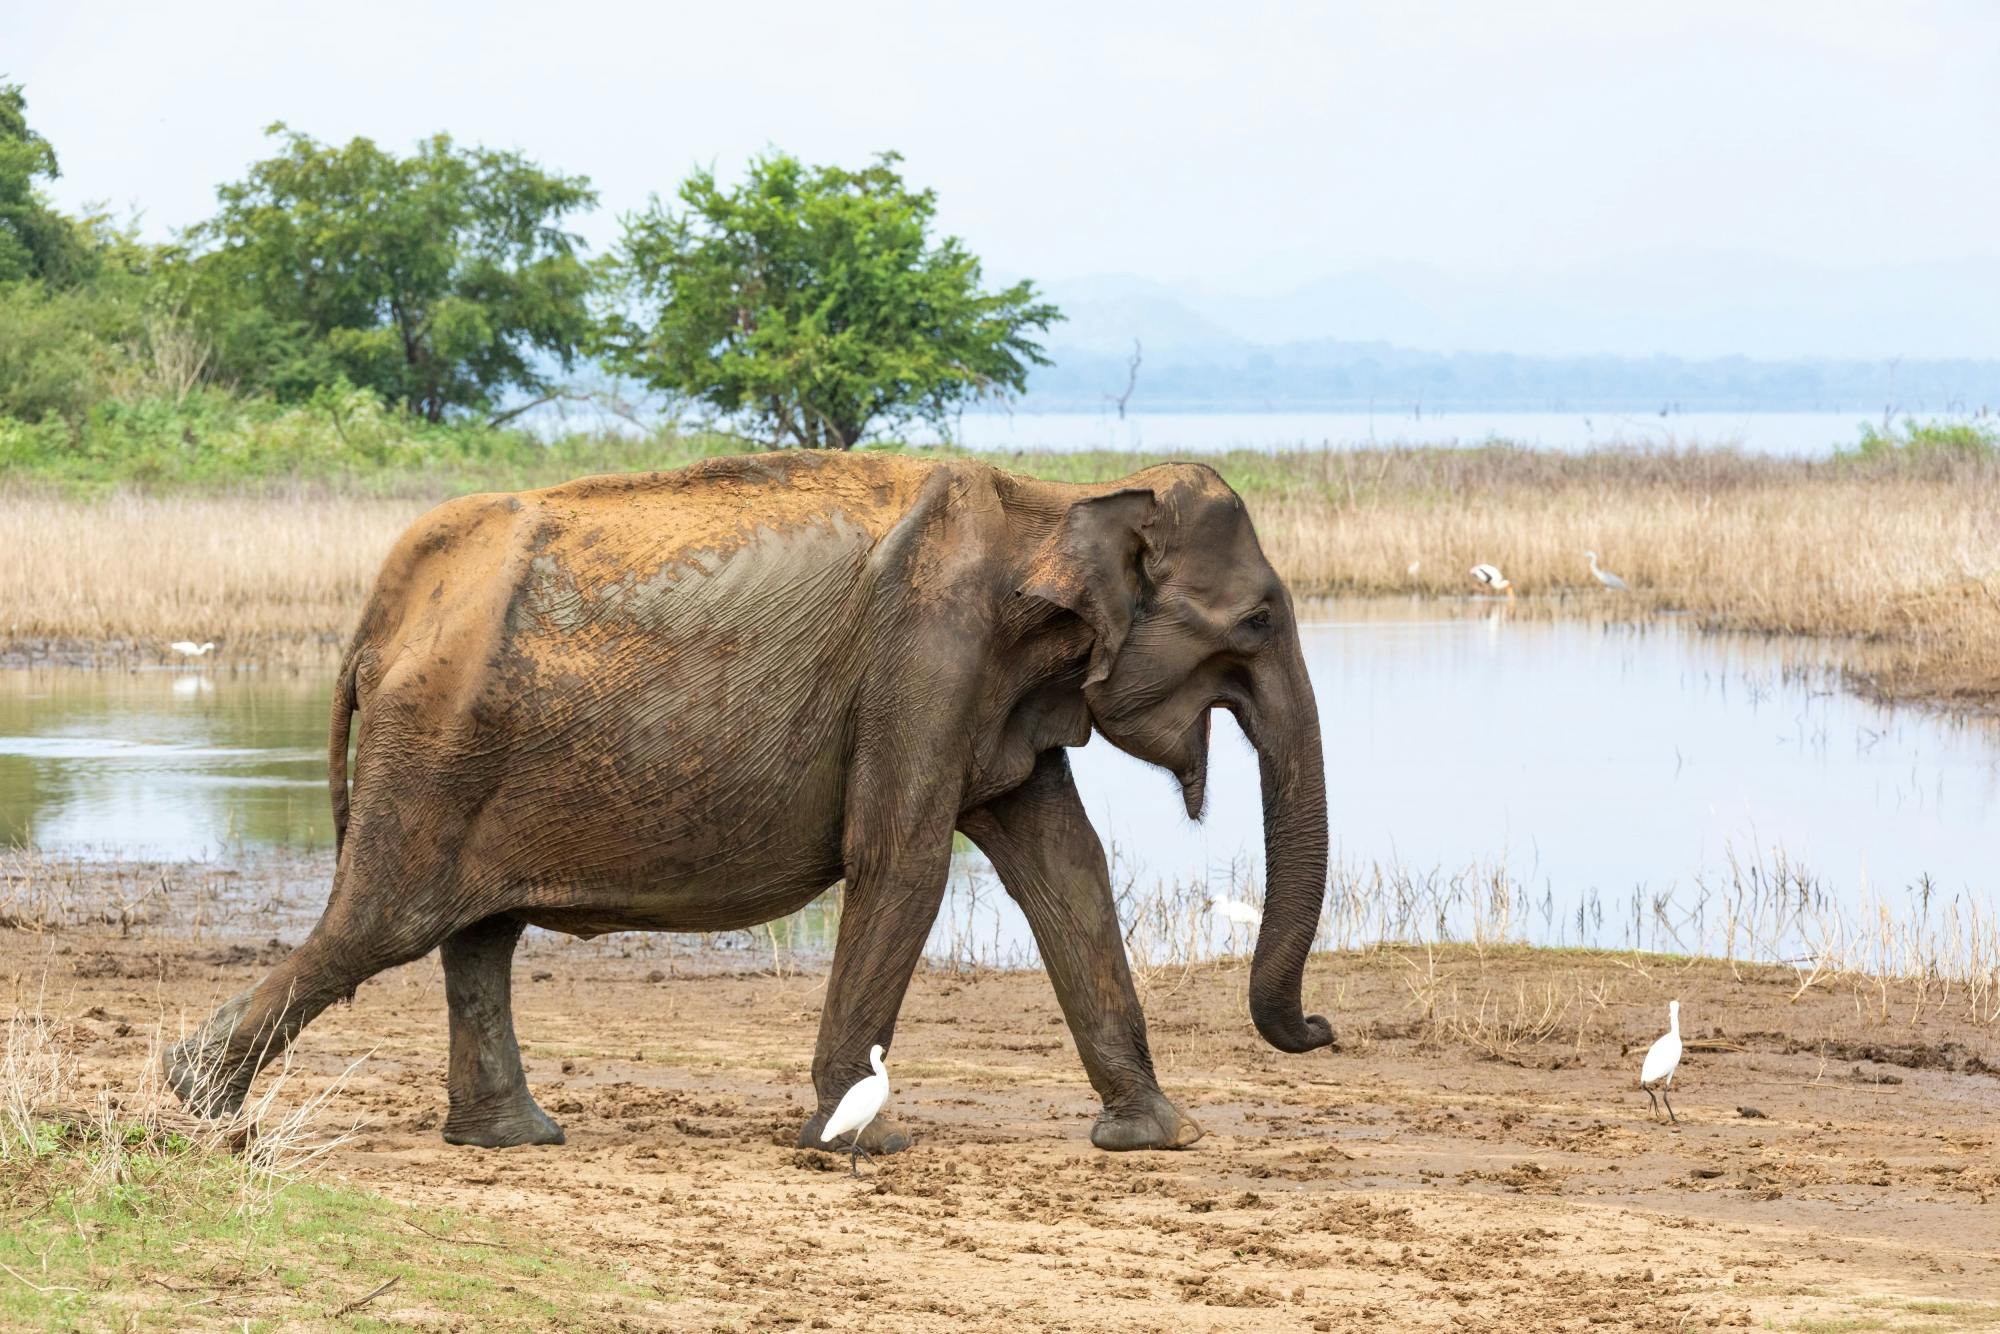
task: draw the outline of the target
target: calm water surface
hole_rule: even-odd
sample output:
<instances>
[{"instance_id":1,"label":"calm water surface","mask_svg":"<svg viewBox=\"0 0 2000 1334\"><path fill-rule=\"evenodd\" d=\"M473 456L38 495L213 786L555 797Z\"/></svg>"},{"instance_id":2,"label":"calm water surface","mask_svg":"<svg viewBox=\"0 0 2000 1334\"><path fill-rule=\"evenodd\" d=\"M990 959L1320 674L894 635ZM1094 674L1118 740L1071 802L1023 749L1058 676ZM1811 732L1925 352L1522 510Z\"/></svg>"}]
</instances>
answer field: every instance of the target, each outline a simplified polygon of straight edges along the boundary
<instances>
[{"instance_id":1,"label":"calm water surface","mask_svg":"<svg viewBox=\"0 0 2000 1334\"><path fill-rule=\"evenodd\" d=\"M1536 933L1561 940L1574 903L1682 893L1781 858L1845 902L1892 897L1925 880L1935 893L1997 904L1994 848L2000 845L2000 746L1991 730L1915 710L1877 707L1837 689L1813 645L1702 634L1673 619L1634 625L1542 620L1475 603L1366 602L1322 605L1304 644L1320 702L1336 858L1348 868L1393 867L1414 874L1497 876L1557 905ZM323 742L330 682L320 675L223 674L202 670L0 673L0 838L68 855L162 859L228 857L270 848L321 849L330 843ZM1097 741L1071 754L1088 805L1124 881L1177 883L1217 894L1259 879L1262 849L1256 759L1227 715L1217 714L1207 821L1189 824L1172 780ZM976 935L1025 942L1023 926L1005 905L977 908Z\"/></svg>"},{"instance_id":2,"label":"calm water surface","mask_svg":"<svg viewBox=\"0 0 2000 1334\"><path fill-rule=\"evenodd\" d=\"M970 448L1035 450L1132 449L1202 453L1241 448L1353 447L1379 444L1474 445L1494 440L1569 452L1616 445L1685 446L1732 446L1758 453L1798 457L1826 457L1838 447L1855 445L1865 421L1882 426L1881 415L1858 412L1708 412L1659 414L1642 412L1421 412L1387 407L1375 412L1307 412L1131 413L1121 421L1114 412L967 414L954 426L953 437Z\"/></svg>"}]
</instances>

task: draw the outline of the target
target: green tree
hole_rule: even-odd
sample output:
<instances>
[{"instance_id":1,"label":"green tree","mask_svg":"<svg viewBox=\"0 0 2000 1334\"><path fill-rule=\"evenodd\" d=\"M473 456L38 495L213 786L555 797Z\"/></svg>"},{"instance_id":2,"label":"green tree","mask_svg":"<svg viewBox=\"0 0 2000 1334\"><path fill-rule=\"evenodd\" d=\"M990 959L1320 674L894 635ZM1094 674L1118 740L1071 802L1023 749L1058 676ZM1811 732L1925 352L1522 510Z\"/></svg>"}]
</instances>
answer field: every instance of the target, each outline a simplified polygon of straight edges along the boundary
<instances>
[{"instance_id":1,"label":"green tree","mask_svg":"<svg viewBox=\"0 0 2000 1334\"><path fill-rule=\"evenodd\" d=\"M215 344L219 375L285 398L299 398L343 378L434 422L454 409L488 409L503 390L547 395L554 362L569 370L590 329L591 270L581 255L581 239L561 228L566 216L596 203L588 180L546 172L517 153L456 147L448 136L434 136L401 158L360 137L342 147L328 146L279 124L268 132L283 141L283 152L254 166L244 180L219 188L219 213L191 230L191 301L200 329Z\"/></svg>"},{"instance_id":2,"label":"green tree","mask_svg":"<svg viewBox=\"0 0 2000 1334\"><path fill-rule=\"evenodd\" d=\"M876 422L936 421L969 399L1023 390L1029 366L1050 364L1030 336L1062 317L1024 281L997 293L982 292L980 263L954 238L931 239L935 194L907 188L890 153L861 171L805 164L776 152L753 162L746 180L732 191L719 187L712 171L694 172L677 191L682 210L669 210L656 197L645 211L629 217L610 271L622 283L623 306L607 315L605 353L611 367L659 389L696 398L724 414L759 425L773 441L811 447L851 448Z\"/></svg>"},{"instance_id":3,"label":"green tree","mask_svg":"<svg viewBox=\"0 0 2000 1334\"><path fill-rule=\"evenodd\" d=\"M19 85L0 84L0 283L37 279L55 286L68 286L92 276L95 260L88 227L70 219L52 207L35 184L39 180L54 180L60 174L57 156L48 141L27 124L24 92Z\"/></svg>"}]
</instances>

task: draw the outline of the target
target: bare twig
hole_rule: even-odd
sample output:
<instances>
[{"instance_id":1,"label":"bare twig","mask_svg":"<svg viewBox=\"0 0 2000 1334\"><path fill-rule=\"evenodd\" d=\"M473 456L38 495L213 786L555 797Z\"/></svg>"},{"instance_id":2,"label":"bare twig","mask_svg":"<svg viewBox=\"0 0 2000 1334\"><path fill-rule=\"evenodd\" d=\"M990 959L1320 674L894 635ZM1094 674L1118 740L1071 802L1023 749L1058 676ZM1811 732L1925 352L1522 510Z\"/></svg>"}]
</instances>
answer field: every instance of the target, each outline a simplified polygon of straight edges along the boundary
<instances>
[{"instance_id":1,"label":"bare twig","mask_svg":"<svg viewBox=\"0 0 2000 1334\"><path fill-rule=\"evenodd\" d=\"M436 1233L411 1220L404 1220L405 1225L424 1235L448 1244L477 1246L498 1249L506 1248L500 1243L469 1238L449 1237Z\"/></svg>"},{"instance_id":2,"label":"bare twig","mask_svg":"<svg viewBox=\"0 0 2000 1334\"><path fill-rule=\"evenodd\" d=\"M43 1285L37 1284L9 1266L0 1261L0 1269L8 1274L34 1291L45 1294L53 1292L68 1292L81 1293L82 1289L66 1285Z\"/></svg>"},{"instance_id":3,"label":"bare twig","mask_svg":"<svg viewBox=\"0 0 2000 1334\"><path fill-rule=\"evenodd\" d=\"M1116 395L1106 395L1115 401L1118 419L1123 420L1126 416L1127 405L1135 390L1137 376L1142 360L1142 345L1139 339L1135 338L1132 353L1128 361L1128 381L1123 393Z\"/></svg>"},{"instance_id":4,"label":"bare twig","mask_svg":"<svg viewBox=\"0 0 2000 1334\"><path fill-rule=\"evenodd\" d=\"M363 1307L388 1291L400 1282L400 1275L390 1278L363 1296L341 1307L332 1313L332 1318L337 1319Z\"/></svg>"}]
</instances>

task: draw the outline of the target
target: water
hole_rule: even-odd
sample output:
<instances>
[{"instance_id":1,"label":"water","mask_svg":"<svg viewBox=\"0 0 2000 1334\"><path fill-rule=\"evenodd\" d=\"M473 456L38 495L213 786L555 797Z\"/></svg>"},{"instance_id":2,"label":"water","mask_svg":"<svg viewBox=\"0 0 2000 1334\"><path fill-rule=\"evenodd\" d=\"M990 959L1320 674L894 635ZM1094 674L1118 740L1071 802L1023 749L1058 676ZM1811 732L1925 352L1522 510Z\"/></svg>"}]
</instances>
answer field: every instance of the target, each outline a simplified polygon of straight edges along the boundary
<instances>
[{"instance_id":1,"label":"water","mask_svg":"<svg viewBox=\"0 0 2000 1334\"><path fill-rule=\"evenodd\" d=\"M1612 445L1735 446L1759 453L1798 457L1823 457L1856 442L1870 414L1855 412L1701 412L1668 414L1623 412L1421 412L1402 407L1372 412L1240 412L1151 414L1134 411L1121 421L1113 412L968 414L955 424L952 437L971 448L1007 450L1145 449L1159 451L1216 452L1234 448L1267 449L1380 444L1475 445L1492 439L1569 452Z\"/></svg>"},{"instance_id":2,"label":"water","mask_svg":"<svg viewBox=\"0 0 2000 1334\"><path fill-rule=\"evenodd\" d=\"M1927 881L1934 893L1997 904L1992 850L2000 841L2000 745L1990 730L1918 710L1881 708L1837 689L1814 644L1702 634L1672 618L1635 625L1542 619L1478 603L1394 602L1326 603L1304 638L1321 705L1335 854L1342 866L1500 880L1552 905L1528 932L1549 941L1575 941L1576 905L1689 894L1749 867L1789 863L1849 906ZM319 675L216 674L200 669L125 673L66 671L0 674L0 837L64 855L182 859L329 846L323 734L330 683ZM1256 758L1227 715L1216 715L1208 819L1189 824L1173 781L1097 740L1071 754L1092 818L1116 857L1121 885L1181 884L1198 896L1257 891L1262 857ZM959 887L933 945L969 942L988 954L1026 956L1026 926L981 872L977 856L962 859ZM1616 920L1595 938L1617 940Z\"/></svg>"},{"instance_id":3,"label":"water","mask_svg":"<svg viewBox=\"0 0 2000 1334\"><path fill-rule=\"evenodd\" d=\"M190 670L0 672L0 842L89 857L178 860L227 856L247 850L330 848L332 828L326 785L325 735L331 689L330 673L232 675Z\"/></svg>"}]
</instances>

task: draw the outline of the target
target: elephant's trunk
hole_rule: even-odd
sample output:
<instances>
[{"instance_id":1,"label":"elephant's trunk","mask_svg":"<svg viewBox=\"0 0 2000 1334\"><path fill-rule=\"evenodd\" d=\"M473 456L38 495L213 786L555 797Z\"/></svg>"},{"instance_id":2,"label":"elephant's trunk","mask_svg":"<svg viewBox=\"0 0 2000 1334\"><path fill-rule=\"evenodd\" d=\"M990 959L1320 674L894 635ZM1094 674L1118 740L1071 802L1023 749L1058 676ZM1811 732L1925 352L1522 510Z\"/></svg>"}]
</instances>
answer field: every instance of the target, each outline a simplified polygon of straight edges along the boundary
<instances>
[{"instance_id":1,"label":"elephant's trunk","mask_svg":"<svg viewBox=\"0 0 2000 1334\"><path fill-rule=\"evenodd\" d=\"M1302 1012L1303 970L1316 936L1327 882L1329 842L1324 767L1316 705L1294 628L1266 652L1256 673L1257 713L1254 741L1259 753L1265 838L1266 897L1250 975L1250 1011L1257 1030L1271 1045L1286 1052L1302 1052L1333 1043L1334 1035L1326 1018Z\"/></svg>"}]
</instances>

